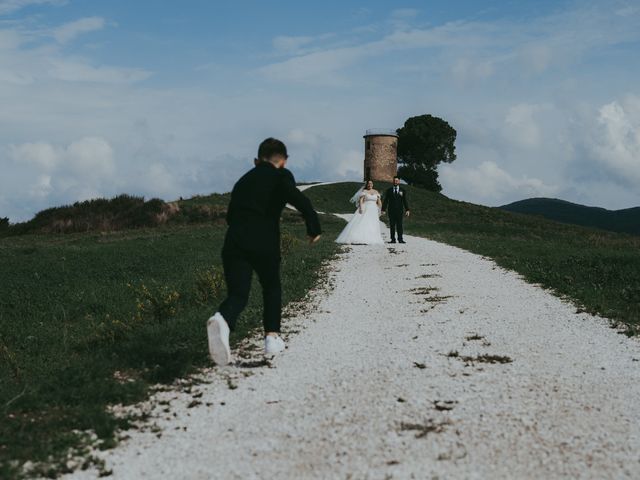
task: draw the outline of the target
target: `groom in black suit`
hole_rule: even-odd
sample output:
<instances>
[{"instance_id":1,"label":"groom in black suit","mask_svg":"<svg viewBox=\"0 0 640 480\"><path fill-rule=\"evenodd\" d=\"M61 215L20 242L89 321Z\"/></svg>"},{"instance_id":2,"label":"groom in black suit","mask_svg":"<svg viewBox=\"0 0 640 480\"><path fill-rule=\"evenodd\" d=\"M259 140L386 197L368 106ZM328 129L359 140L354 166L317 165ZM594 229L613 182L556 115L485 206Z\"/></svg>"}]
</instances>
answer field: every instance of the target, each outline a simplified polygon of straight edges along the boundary
<instances>
[{"instance_id":1,"label":"groom in black suit","mask_svg":"<svg viewBox=\"0 0 640 480\"><path fill-rule=\"evenodd\" d=\"M403 235L403 217L410 215L409 206L405 189L400 186L400 179L396 175L393 180L393 187L388 188L385 194L382 207L382 213L388 212L390 227L391 239L391 243L396 243L396 229L399 243L404 244Z\"/></svg>"}]
</instances>

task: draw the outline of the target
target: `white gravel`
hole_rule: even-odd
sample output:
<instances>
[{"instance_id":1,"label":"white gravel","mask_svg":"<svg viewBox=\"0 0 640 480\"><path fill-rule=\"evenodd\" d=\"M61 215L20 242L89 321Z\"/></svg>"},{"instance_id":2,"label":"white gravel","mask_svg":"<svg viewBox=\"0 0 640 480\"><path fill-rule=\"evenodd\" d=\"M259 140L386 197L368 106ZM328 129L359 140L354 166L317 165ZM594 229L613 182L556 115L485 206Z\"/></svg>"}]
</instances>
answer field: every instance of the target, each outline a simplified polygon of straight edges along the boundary
<instances>
[{"instance_id":1,"label":"white gravel","mask_svg":"<svg viewBox=\"0 0 640 480\"><path fill-rule=\"evenodd\" d=\"M190 392L169 391L154 396L170 403L152 408L156 429L128 432L132 437L115 450L100 453L116 479L164 478L229 479L275 478L292 479L321 478L349 479L502 478L640 478L640 343L609 328L607 320L576 313L576 308L481 257L447 245L407 235L407 245L351 247L332 264L331 288L315 292L315 310L284 321L288 335L288 349L268 367L211 369L204 374L211 383L194 387ZM507 356L512 363L495 364L463 359L485 354ZM78 472L74 478L95 478L95 472ZM438 303L427 300L435 296L444 297ZM194 399L203 404L187 408Z\"/></svg>"}]
</instances>

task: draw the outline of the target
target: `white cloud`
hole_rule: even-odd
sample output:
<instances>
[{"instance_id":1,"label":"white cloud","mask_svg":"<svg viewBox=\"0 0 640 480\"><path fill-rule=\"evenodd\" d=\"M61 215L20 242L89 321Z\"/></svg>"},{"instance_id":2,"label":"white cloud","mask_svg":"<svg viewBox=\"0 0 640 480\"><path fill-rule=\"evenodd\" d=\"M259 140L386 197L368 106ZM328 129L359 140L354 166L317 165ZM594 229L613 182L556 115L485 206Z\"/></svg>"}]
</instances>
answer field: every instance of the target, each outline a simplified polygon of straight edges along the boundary
<instances>
[{"instance_id":1,"label":"white cloud","mask_svg":"<svg viewBox=\"0 0 640 480\"><path fill-rule=\"evenodd\" d=\"M543 139L541 128L536 118L536 114L548 108L548 106L523 103L512 107L508 110L505 120L505 134L507 139L527 148L535 148L540 146Z\"/></svg>"},{"instance_id":2,"label":"white cloud","mask_svg":"<svg viewBox=\"0 0 640 480\"><path fill-rule=\"evenodd\" d=\"M97 137L85 137L72 142L66 146L55 145L45 142L27 143L10 146L10 156L15 163L25 165L34 168L36 172L45 172L49 173L57 171L62 172L66 175L84 177L82 178L111 176L114 172L114 166L113 149L105 139Z\"/></svg>"},{"instance_id":3,"label":"white cloud","mask_svg":"<svg viewBox=\"0 0 640 480\"><path fill-rule=\"evenodd\" d=\"M592 136L591 149L594 159L615 176L620 183L637 187L640 183L640 96L630 96L623 102L614 101L600 108L596 126Z\"/></svg>"},{"instance_id":4,"label":"white cloud","mask_svg":"<svg viewBox=\"0 0 640 480\"><path fill-rule=\"evenodd\" d=\"M12 13L17 11L23 8L33 5L43 5L47 4L56 6L65 5L68 3L68 0L0 0L0 15Z\"/></svg>"},{"instance_id":5,"label":"white cloud","mask_svg":"<svg viewBox=\"0 0 640 480\"><path fill-rule=\"evenodd\" d=\"M180 186L176 182L174 177L167 167L163 164L159 163L152 163L147 170L147 180L146 178L147 187L150 191L157 192L162 192L163 195L171 195L171 197L175 197L179 195L180 191Z\"/></svg>"},{"instance_id":6,"label":"white cloud","mask_svg":"<svg viewBox=\"0 0 640 480\"><path fill-rule=\"evenodd\" d=\"M278 36L273 39L272 43L275 49L280 52L287 53L297 52L300 48L314 41L314 37L308 36Z\"/></svg>"},{"instance_id":7,"label":"white cloud","mask_svg":"<svg viewBox=\"0 0 640 480\"><path fill-rule=\"evenodd\" d=\"M51 175L42 174L37 177L36 181L32 184L29 190L29 195L32 197L41 198L45 198L49 196L53 191L53 187L51 183Z\"/></svg>"},{"instance_id":8,"label":"white cloud","mask_svg":"<svg viewBox=\"0 0 640 480\"><path fill-rule=\"evenodd\" d=\"M121 84L140 82L153 74L145 69L121 67L112 65L94 65L92 61L78 56L71 56L64 53L62 46L52 42L43 44L33 39L41 40L40 30L29 31L23 28L12 29L0 29L0 89L2 84L25 85L35 85L46 81L91 82ZM96 17L91 17L66 24L53 31L60 42L69 41L79 34L97 28L105 23L103 19Z\"/></svg>"},{"instance_id":9,"label":"white cloud","mask_svg":"<svg viewBox=\"0 0 640 480\"><path fill-rule=\"evenodd\" d=\"M454 64L451 69L452 75L456 82L462 85L464 85L489 78L494 74L494 66L492 61L488 60L478 60L466 58L459 58Z\"/></svg>"},{"instance_id":10,"label":"white cloud","mask_svg":"<svg viewBox=\"0 0 640 480\"><path fill-rule=\"evenodd\" d=\"M99 178L109 177L115 173L113 148L105 139L98 137L86 137L71 143L66 149L63 154L63 164L74 174L86 178L90 177Z\"/></svg>"},{"instance_id":11,"label":"white cloud","mask_svg":"<svg viewBox=\"0 0 640 480\"><path fill-rule=\"evenodd\" d=\"M37 205L48 206L54 203L88 199L110 190L119 183L116 173L114 153L113 148L105 139L97 137L85 137L74 141L67 145L58 145L45 142L26 143L9 147L9 157L13 163L10 169L9 182L2 185L4 191L16 197L18 202L25 202L25 196ZM18 185L11 181L19 178Z\"/></svg>"},{"instance_id":12,"label":"white cloud","mask_svg":"<svg viewBox=\"0 0 640 480\"><path fill-rule=\"evenodd\" d=\"M105 20L100 17L86 17L62 25L54 29L52 33L54 38L60 43L68 43L80 35L86 33L103 29L105 26Z\"/></svg>"},{"instance_id":13,"label":"white cloud","mask_svg":"<svg viewBox=\"0 0 640 480\"><path fill-rule=\"evenodd\" d=\"M323 140L316 132L312 132L306 131L300 128L295 128L289 132L286 136L287 142L294 145L298 147L303 147L313 149L317 149L320 145Z\"/></svg>"},{"instance_id":14,"label":"white cloud","mask_svg":"<svg viewBox=\"0 0 640 480\"><path fill-rule=\"evenodd\" d=\"M338 178L349 178L358 181L362 181L363 161L364 163L363 155L363 151L353 149L342 152L340 155L336 156L337 163L334 171L327 172L333 177L338 176Z\"/></svg>"},{"instance_id":15,"label":"white cloud","mask_svg":"<svg viewBox=\"0 0 640 480\"><path fill-rule=\"evenodd\" d=\"M23 39L21 35L17 31L11 30L0 30L0 51L9 51L14 49L18 47L23 43Z\"/></svg>"},{"instance_id":16,"label":"white cloud","mask_svg":"<svg viewBox=\"0 0 640 480\"><path fill-rule=\"evenodd\" d=\"M459 159L452 164L440 166L441 180L445 193L453 197L496 206L531 196L553 196L581 203L609 208L623 208L640 205L640 192L636 189L640 179L640 96L630 94L624 98L599 106L571 102L534 104L522 103L506 107L503 114L484 122L461 123L459 131Z\"/></svg>"},{"instance_id":17,"label":"white cloud","mask_svg":"<svg viewBox=\"0 0 640 480\"><path fill-rule=\"evenodd\" d=\"M259 69L259 73L273 80L291 83L303 83L315 85L343 86L348 84L347 77L340 72L344 69L363 57L362 48L354 47L346 47L332 50L315 52L295 57L285 61L268 65ZM368 54L373 55L374 51Z\"/></svg>"},{"instance_id":18,"label":"white cloud","mask_svg":"<svg viewBox=\"0 0 640 480\"><path fill-rule=\"evenodd\" d=\"M412 9L398 9L389 16L393 30L376 40L351 40L346 44L320 46L311 52L291 50L291 58L264 66L259 70L275 81L339 87L349 86L347 71L372 58L380 62L385 55L397 56L405 52L412 52L405 68L417 71L416 63L424 63L424 57L413 51L429 51L425 68L439 75L447 71L455 81L464 84L492 79L500 75L518 79L541 75L552 67L563 67L579 64L584 57L608 46L639 40L640 9L624 9L625 15L619 15L607 8L591 6L563 12L525 22L507 22L453 21L442 25L416 28L410 24L419 11ZM434 55L434 48L445 53ZM299 37L299 41L307 41L309 37Z\"/></svg>"},{"instance_id":19,"label":"white cloud","mask_svg":"<svg viewBox=\"0 0 640 480\"><path fill-rule=\"evenodd\" d=\"M395 24L392 32L377 40L360 43L356 42L351 45L331 46L324 48L317 48L313 52L297 54L288 59L261 67L258 71L277 81L342 87L351 84L346 79L345 73L349 68L371 58L377 58L379 63L384 55L419 49L442 48L468 48L472 46L480 46L488 42L487 34L496 32L493 26L460 22L454 22L427 29L412 29L405 25ZM493 73L492 60L488 59L467 70L486 78ZM460 76L465 65L454 66L439 64L438 69L453 71L455 75ZM411 67L415 66L413 61Z\"/></svg>"},{"instance_id":20,"label":"white cloud","mask_svg":"<svg viewBox=\"0 0 640 480\"><path fill-rule=\"evenodd\" d=\"M558 190L557 186L545 184L542 180L525 176L518 178L510 174L491 161L484 161L479 166L468 168L458 168L452 165L442 164L439 169L442 184L448 191L463 193L465 198L481 203L494 205L506 202L507 199L516 199L541 196L546 197L555 195Z\"/></svg>"},{"instance_id":21,"label":"white cloud","mask_svg":"<svg viewBox=\"0 0 640 480\"><path fill-rule=\"evenodd\" d=\"M278 35L272 39L272 44L275 56L280 57L285 56L298 56L324 50L326 46L326 42L336 39L336 34L332 32L325 33L313 36L300 36ZM340 39L334 44L339 45L343 43Z\"/></svg>"},{"instance_id":22,"label":"white cloud","mask_svg":"<svg viewBox=\"0 0 640 480\"><path fill-rule=\"evenodd\" d=\"M16 162L29 164L34 166L42 171L51 171L58 163L60 154L55 147L48 143L40 142L34 143L27 143L20 145L12 145L9 147L10 157Z\"/></svg>"},{"instance_id":23,"label":"white cloud","mask_svg":"<svg viewBox=\"0 0 640 480\"><path fill-rule=\"evenodd\" d=\"M145 80L151 76L151 72L141 69L106 66L95 66L91 65L85 60L77 58L50 58L49 63L50 67L47 73L51 78L61 80L75 82L98 82L118 84L122 84L139 82Z\"/></svg>"},{"instance_id":24,"label":"white cloud","mask_svg":"<svg viewBox=\"0 0 640 480\"><path fill-rule=\"evenodd\" d=\"M317 180L319 176L331 179L355 178L359 180L362 175L363 155L362 150L344 149L331 138L314 131L296 128L284 134L283 139L288 146L294 168L301 173L301 178L305 180ZM321 163L322 172L318 172L318 167Z\"/></svg>"},{"instance_id":25,"label":"white cloud","mask_svg":"<svg viewBox=\"0 0 640 480\"><path fill-rule=\"evenodd\" d=\"M539 74L545 71L551 64L554 57L554 53L550 45L542 44L529 44L523 46L518 52L517 54L520 58L524 67L528 70L536 74Z\"/></svg>"}]
</instances>

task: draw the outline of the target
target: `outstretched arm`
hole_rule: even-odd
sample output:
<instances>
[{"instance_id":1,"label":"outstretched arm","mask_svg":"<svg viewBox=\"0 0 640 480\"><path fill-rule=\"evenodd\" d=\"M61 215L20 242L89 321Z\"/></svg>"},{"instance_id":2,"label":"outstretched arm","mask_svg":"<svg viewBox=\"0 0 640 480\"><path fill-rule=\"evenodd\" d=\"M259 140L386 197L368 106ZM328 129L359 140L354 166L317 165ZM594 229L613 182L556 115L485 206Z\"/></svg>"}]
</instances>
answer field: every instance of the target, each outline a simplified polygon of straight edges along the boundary
<instances>
[{"instance_id":1,"label":"outstretched arm","mask_svg":"<svg viewBox=\"0 0 640 480\"><path fill-rule=\"evenodd\" d=\"M315 242L322 232L318 216L313 207L309 199L303 193L299 191L295 184L295 180L292 174L287 170L283 170L282 187L284 191L285 200L296 208L302 215L306 223L307 235Z\"/></svg>"}]
</instances>

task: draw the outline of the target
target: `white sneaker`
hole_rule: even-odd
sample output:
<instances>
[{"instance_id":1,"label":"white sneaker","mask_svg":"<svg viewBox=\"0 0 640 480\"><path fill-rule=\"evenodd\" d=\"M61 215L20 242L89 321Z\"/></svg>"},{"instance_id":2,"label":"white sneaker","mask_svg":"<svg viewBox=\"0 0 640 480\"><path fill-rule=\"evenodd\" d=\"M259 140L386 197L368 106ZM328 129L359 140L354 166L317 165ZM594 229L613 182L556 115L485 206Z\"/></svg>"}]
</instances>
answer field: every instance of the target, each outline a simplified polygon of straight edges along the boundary
<instances>
[{"instance_id":1,"label":"white sneaker","mask_svg":"<svg viewBox=\"0 0 640 480\"><path fill-rule=\"evenodd\" d=\"M281 352L285 350L285 343L280 336L269 336L271 335L265 337L265 354L269 355L270 354L276 354Z\"/></svg>"},{"instance_id":2,"label":"white sneaker","mask_svg":"<svg viewBox=\"0 0 640 480\"><path fill-rule=\"evenodd\" d=\"M228 325L222 315L218 312L210 318L207 323L208 343L210 356L216 365L223 366L229 364L231 361L231 356L229 344L229 338L230 330Z\"/></svg>"}]
</instances>

